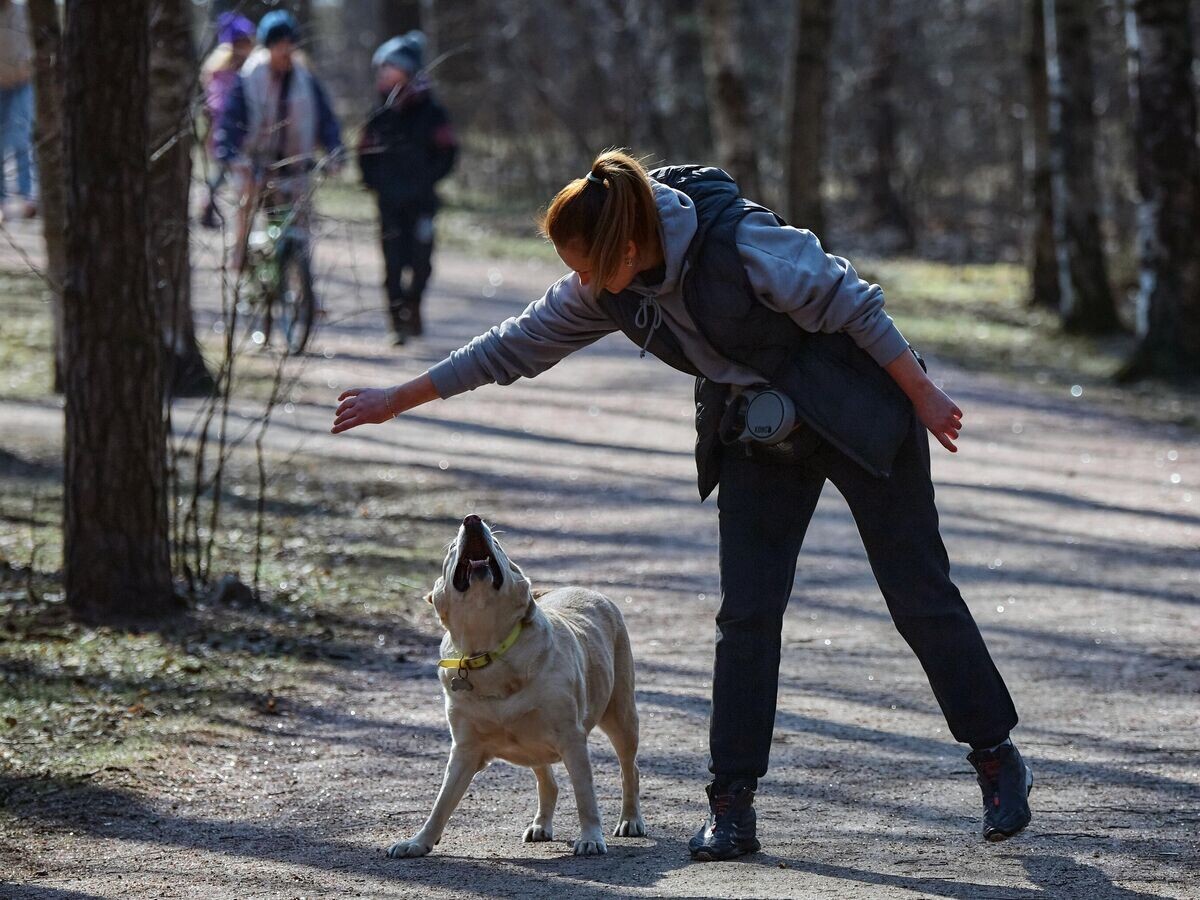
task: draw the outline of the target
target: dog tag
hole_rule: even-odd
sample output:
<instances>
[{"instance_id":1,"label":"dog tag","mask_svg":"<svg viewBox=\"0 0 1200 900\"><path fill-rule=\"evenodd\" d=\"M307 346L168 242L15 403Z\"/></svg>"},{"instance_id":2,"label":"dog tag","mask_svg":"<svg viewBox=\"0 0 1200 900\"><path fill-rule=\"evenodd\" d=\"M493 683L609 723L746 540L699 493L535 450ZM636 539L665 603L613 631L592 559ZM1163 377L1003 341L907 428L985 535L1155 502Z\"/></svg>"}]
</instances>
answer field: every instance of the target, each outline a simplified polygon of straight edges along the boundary
<instances>
[{"instance_id":1,"label":"dog tag","mask_svg":"<svg viewBox=\"0 0 1200 900\"><path fill-rule=\"evenodd\" d=\"M457 675L452 679L450 687L452 691L473 690L473 685L465 678Z\"/></svg>"}]
</instances>

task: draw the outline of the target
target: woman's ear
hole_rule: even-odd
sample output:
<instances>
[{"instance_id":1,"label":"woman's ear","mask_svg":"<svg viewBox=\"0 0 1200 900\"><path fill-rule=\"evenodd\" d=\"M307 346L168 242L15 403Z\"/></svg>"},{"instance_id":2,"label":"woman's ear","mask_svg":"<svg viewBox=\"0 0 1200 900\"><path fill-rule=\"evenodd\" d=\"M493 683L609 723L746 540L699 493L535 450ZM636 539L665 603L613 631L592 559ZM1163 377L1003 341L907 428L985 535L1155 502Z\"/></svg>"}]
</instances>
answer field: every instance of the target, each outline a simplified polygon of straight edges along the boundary
<instances>
[{"instance_id":1,"label":"woman's ear","mask_svg":"<svg viewBox=\"0 0 1200 900\"><path fill-rule=\"evenodd\" d=\"M632 240L628 241L623 261L627 265L634 265L638 260L638 247Z\"/></svg>"}]
</instances>

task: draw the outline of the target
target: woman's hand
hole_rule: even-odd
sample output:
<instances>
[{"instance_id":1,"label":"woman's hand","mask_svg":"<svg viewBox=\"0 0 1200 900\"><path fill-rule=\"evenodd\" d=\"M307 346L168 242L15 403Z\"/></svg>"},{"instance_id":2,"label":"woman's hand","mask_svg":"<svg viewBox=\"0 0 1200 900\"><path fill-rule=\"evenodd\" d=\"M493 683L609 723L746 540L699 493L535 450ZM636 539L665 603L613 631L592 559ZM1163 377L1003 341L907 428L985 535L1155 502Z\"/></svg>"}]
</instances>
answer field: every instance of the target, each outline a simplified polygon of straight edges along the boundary
<instances>
[{"instance_id":1,"label":"woman's hand","mask_svg":"<svg viewBox=\"0 0 1200 900\"><path fill-rule=\"evenodd\" d=\"M955 443L962 428L962 411L944 392L929 381L924 390L913 400L916 413L923 424L945 448L951 452L958 452Z\"/></svg>"},{"instance_id":2,"label":"woman's hand","mask_svg":"<svg viewBox=\"0 0 1200 900\"><path fill-rule=\"evenodd\" d=\"M921 422L949 452L958 452L954 443L962 428L962 412L952 400L929 379L913 354L906 350L884 368L910 399Z\"/></svg>"},{"instance_id":3,"label":"woman's hand","mask_svg":"<svg viewBox=\"0 0 1200 900\"><path fill-rule=\"evenodd\" d=\"M332 433L337 434L363 424L380 424L393 418L395 414L392 398L395 388L388 387L383 389L369 388L352 388L339 395L339 405L336 412Z\"/></svg>"},{"instance_id":4,"label":"woman's hand","mask_svg":"<svg viewBox=\"0 0 1200 900\"><path fill-rule=\"evenodd\" d=\"M345 391L339 396L339 403L331 433L338 434L363 424L381 424L414 407L439 397L428 372L402 385L388 388L352 388Z\"/></svg>"}]
</instances>

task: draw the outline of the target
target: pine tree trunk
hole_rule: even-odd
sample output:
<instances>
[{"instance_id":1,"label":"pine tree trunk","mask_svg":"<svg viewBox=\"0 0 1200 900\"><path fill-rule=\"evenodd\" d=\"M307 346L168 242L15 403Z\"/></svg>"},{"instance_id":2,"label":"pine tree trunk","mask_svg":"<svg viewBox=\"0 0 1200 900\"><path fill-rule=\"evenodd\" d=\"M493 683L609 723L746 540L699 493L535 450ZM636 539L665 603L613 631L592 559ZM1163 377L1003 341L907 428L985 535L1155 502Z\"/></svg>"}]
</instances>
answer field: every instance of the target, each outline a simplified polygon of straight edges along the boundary
<instances>
[{"instance_id":1,"label":"pine tree trunk","mask_svg":"<svg viewBox=\"0 0 1200 900\"><path fill-rule=\"evenodd\" d=\"M35 52L36 145L40 193L40 208L47 261L46 273L51 283L51 300L54 362L53 389L57 394L63 392L64 358L62 331L62 287L65 276L66 264L62 157L63 147L62 124L62 32L55 0L28 0L28 15Z\"/></svg>"},{"instance_id":2,"label":"pine tree trunk","mask_svg":"<svg viewBox=\"0 0 1200 900\"><path fill-rule=\"evenodd\" d=\"M750 119L748 95L744 78L737 23L736 0L703 0L703 13L706 29L703 45L703 58L717 161L737 182L744 197L762 202L762 197L754 136Z\"/></svg>"},{"instance_id":3,"label":"pine tree trunk","mask_svg":"<svg viewBox=\"0 0 1200 900\"><path fill-rule=\"evenodd\" d=\"M173 607L168 541L160 317L150 289L148 179L149 0L67 0L64 48L64 111L67 232L64 331L67 364L64 456L64 579L67 602L78 616L96 622L160 616Z\"/></svg>"},{"instance_id":4,"label":"pine tree trunk","mask_svg":"<svg viewBox=\"0 0 1200 900\"><path fill-rule=\"evenodd\" d=\"M1045 28L1050 98L1051 160L1055 237L1058 265L1063 328L1074 333L1101 334L1116 332L1120 327L1113 294L1109 285L1097 205L1099 190L1095 161L1096 122L1093 106L1094 90L1090 40L1090 20L1096 16L1095 0L1045 0Z\"/></svg>"},{"instance_id":5,"label":"pine tree trunk","mask_svg":"<svg viewBox=\"0 0 1200 900\"><path fill-rule=\"evenodd\" d=\"M379 31L380 43L391 37L401 35L413 29L422 29L421 8L421 0L385 0L380 5L380 26Z\"/></svg>"},{"instance_id":6,"label":"pine tree trunk","mask_svg":"<svg viewBox=\"0 0 1200 900\"><path fill-rule=\"evenodd\" d=\"M664 79L670 83L671 100L664 112L669 124L669 143L666 149L667 160L711 158L713 144L711 116L705 92L695 90L695 85L704 83L703 55L704 23L699 0L664 0L664 15L670 23L667 54L668 58Z\"/></svg>"},{"instance_id":7,"label":"pine tree trunk","mask_svg":"<svg viewBox=\"0 0 1200 900\"><path fill-rule=\"evenodd\" d=\"M1026 44L1026 68L1029 94L1030 154L1033 229L1030 238L1030 305L1057 311L1061 305L1054 234L1054 222L1050 160L1049 95L1046 65L1044 0L1027 0L1026 26L1028 33Z\"/></svg>"},{"instance_id":8,"label":"pine tree trunk","mask_svg":"<svg viewBox=\"0 0 1200 900\"><path fill-rule=\"evenodd\" d=\"M152 0L150 72L150 171L149 200L152 291L162 319L166 351L164 376L168 397L208 395L216 385L202 357L195 332L191 296L188 201L191 183L194 136L192 113L198 87L196 54L191 31L190 0Z\"/></svg>"},{"instance_id":9,"label":"pine tree trunk","mask_svg":"<svg viewBox=\"0 0 1200 900\"><path fill-rule=\"evenodd\" d=\"M824 213L822 200L823 158L825 139L825 114L828 91L829 56L835 3L831 0L796 0L791 50L791 67L787 83L788 147L786 167L786 206L788 219L794 225L822 234L824 230Z\"/></svg>"},{"instance_id":10,"label":"pine tree trunk","mask_svg":"<svg viewBox=\"0 0 1200 900\"><path fill-rule=\"evenodd\" d=\"M425 62L427 66L438 60L432 75L438 86L440 95L454 118L457 129L464 133L470 129L473 109L479 105L481 94L480 87L487 76L485 70L487 30L496 11L493 4L482 5L479 0L435 0L422 3L422 21L428 39ZM518 57L526 52L526 48L514 46L506 48L516 50Z\"/></svg>"},{"instance_id":11,"label":"pine tree trunk","mask_svg":"<svg viewBox=\"0 0 1200 900\"><path fill-rule=\"evenodd\" d=\"M868 78L868 125L872 152L867 178L867 192L873 226L893 232L896 238L893 249L906 252L915 246L915 231L911 215L895 184L898 169L897 146L898 118L894 76L899 60L899 46L896 22L891 0L884 0L879 5L875 34L874 54Z\"/></svg>"},{"instance_id":12,"label":"pine tree trunk","mask_svg":"<svg viewBox=\"0 0 1200 900\"><path fill-rule=\"evenodd\" d=\"M1124 380L1150 375L1180 380L1200 375L1200 200L1200 155L1197 151L1196 101L1192 83L1193 52L1188 0L1135 0L1132 9L1136 58L1133 92L1136 100L1136 163L1140 198L1138 243L1140 262L1138 305L1139 344L1130 362L1119 375Z\"/></svg>"}]
</instances>

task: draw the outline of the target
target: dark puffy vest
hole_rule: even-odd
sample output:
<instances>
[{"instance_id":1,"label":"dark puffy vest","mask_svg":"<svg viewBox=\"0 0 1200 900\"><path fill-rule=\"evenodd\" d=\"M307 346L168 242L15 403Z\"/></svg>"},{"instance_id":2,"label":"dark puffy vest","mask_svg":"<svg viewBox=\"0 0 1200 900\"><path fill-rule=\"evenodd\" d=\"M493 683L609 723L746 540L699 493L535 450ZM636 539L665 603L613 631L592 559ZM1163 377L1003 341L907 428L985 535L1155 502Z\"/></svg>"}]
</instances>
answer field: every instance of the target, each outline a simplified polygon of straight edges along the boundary
<instances>
[{"instance_id":1,"label":"dark puffy vest","mask_svg":"<svg viewBox=\"0 0 1200 900\"><path fill-rule=\"evenodd\" d=\"M681 288L684 304L700 332L720 355L760 374L766 382L788 394L802 423L877 477L889 477L894 458L912 425L912 405L893 379L846 334L807 333L787 315L768 308L756 296L743 267L736 243L736 227L749 212L770 210L740 197L736 183L721 169L697 166L676 166L653 170L651 177L690 196L696 208L698 227L685 255ZM597 301L628 338L672 367L696 377L696 457L700 498L706 498L719 481L721 446L717 433L730 388L703 377L683 353L676 337L663 325L649 335L635 321L641 297L630 291L615 295L604 291Z\"/></svg>"}]
</instances>

